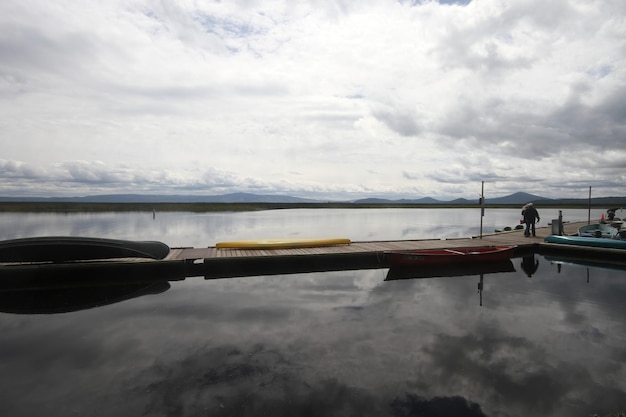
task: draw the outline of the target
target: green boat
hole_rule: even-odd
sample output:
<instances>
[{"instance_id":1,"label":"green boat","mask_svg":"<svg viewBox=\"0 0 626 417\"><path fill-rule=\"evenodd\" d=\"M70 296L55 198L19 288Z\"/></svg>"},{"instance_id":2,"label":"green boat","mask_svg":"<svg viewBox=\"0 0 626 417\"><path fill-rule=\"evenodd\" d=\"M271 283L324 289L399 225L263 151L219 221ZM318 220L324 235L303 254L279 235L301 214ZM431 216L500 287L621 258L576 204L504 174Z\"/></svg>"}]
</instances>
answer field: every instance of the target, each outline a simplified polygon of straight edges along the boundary
<instances>
[{"instance_id":1,"label":"green boat","mask_svg":"<svg viewBox=\"0 0 626 417\"><path fill-rule=\"evenodd\" d=\"M544 242L549 243L593 247L610 248L619 249L626 249L626 240L622 239L601 238L581 236L564 236L552 235L545 238Z\"/></svg>"}]
</instances>

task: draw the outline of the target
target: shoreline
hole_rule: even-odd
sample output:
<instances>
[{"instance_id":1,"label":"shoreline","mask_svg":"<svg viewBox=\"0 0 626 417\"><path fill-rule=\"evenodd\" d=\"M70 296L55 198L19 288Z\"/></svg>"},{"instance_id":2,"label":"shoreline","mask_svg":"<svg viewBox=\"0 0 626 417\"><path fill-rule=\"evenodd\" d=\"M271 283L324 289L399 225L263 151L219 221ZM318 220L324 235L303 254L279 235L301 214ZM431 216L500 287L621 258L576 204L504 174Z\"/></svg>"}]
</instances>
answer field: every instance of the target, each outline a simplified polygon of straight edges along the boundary
<instances>
[{"instance_id":1,"label":"shoreline","mask_svg":"<svg viewBox=\"0 0 626 417\"><path fill-rule=\"evenodd\" d=\"M114 212L235 212L292 209L391 209L395 208L418 209L450 209L467 208L480 209L479 204L414 204L400 203L396 204L362 203L334 203L330 202L324 203L254 203L250 202L242 203L110 203L58 202L1 202L0 207L0 212L25 213L31 212L42 213ZM571 209L606 208L606 204L547 204L543 205L536 202L535 206L541 209ZM504 208L522 209L520 204L485 204L485 209Z\"/></svg>"}]
</instances>

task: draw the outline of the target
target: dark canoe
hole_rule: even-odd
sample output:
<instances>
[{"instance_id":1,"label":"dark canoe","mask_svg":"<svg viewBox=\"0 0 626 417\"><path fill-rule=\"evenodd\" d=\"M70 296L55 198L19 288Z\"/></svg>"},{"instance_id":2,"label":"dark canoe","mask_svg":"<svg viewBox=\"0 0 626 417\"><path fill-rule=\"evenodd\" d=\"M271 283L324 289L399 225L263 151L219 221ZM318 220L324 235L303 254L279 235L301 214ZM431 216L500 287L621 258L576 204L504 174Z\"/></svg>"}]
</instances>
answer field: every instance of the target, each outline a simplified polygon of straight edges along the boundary
<instances>
[{"instance_id":1,"label":"dark canoe","mask_svg":"<svg viewBox=\"0 0 626 417\"><path fill-rule=\"evenodd\" d=\"M162 259L169 255L170 249L166 244L156 241L134 241L98 238L84 237L66 237L53 236L49 237L35 237L0 241L0 262L54 262L54 263L103 259L126 258L139 258Z\"/></svg>"},{"instance_id":2,"label":"dark canoe","mask_svg":"<svg viewBox=\"0 0 626 417\"><path fill-rule=\"evenodd\" d=\"M432 265L443 264L463 264L479 262L492 262L510 259L513 255L516 246L484 246L482 247L470 247L439 249L416 250L406 251L389 251L385 253L390 266Z\"/></svg>"}]
</instances>

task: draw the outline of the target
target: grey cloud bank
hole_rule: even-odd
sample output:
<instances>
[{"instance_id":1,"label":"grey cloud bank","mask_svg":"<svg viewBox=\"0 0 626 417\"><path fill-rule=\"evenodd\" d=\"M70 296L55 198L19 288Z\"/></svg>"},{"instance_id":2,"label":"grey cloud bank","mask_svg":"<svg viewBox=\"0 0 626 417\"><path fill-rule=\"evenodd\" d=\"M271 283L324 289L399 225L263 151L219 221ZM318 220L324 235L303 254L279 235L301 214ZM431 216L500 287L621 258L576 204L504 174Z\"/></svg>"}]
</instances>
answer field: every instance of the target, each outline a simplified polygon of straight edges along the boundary
<instances>
[{"instance_id":1,"label":"grey cloud bank","mask_svg":"<svg viewBox=\"0 0 626 417\"><path fill-rule=\"evenodd\" d=\"M0 5L0 196L46 196L124 193L168 194L275 193L317 198L394 197L474 198L480 190L480 181L487 181L490 195L507 195L519 190L548 197L584 197L591 185L595 195L626 195L626 90L624 41L626 4L618 0L541 2L537 0L412 1L372 0L361 2L286 2L237 1L226 3L122 1L75 3L7 0Z\"/></svg>"}]
</instances>

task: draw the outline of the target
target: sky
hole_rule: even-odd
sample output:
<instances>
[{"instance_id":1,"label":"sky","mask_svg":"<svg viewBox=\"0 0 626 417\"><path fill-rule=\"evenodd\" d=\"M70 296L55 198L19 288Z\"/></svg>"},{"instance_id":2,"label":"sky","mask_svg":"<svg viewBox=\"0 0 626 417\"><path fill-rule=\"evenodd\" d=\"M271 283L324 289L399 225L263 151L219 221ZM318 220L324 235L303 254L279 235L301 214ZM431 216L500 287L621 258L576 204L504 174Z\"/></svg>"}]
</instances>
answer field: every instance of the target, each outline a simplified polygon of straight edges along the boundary
<instances>
[{"instance_id":1,"label":"sky","mask_svg":"<svg viewBox=\"0 0 626 417\"><path fill-rule=\"evenodd\" d=\"M393 198L478 198L483 183L487 199L520 191L551 198L588 198L590 186L593 196L626 196L626 2L619 0L334 0L234 0L230 1L156 0L3 0L0 4L0 196L76 196L123 193L212 195L243 192L336 200L370 197Z\"/></svg>"}]
</instances>

